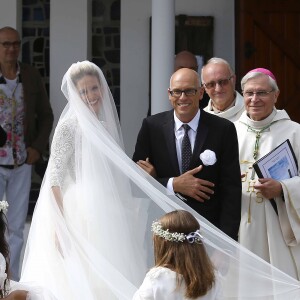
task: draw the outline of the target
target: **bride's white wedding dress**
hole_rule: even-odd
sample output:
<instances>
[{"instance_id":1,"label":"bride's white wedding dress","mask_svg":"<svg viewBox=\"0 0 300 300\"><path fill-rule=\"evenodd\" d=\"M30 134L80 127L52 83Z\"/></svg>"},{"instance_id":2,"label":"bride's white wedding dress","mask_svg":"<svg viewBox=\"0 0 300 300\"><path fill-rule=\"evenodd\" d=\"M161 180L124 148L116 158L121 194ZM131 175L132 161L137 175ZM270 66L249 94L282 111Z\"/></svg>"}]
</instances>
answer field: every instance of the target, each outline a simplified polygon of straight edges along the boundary
<instances>
[{"instance_id":1,"label":"bride's white wedding dress","mask_svg":"<svg viewBox=\"0 0 300 300\"><path fill-rule=\"evenodd\" d=\"M63 78L62 90L68 101L56 128L51 147L51 155L33 217L25 253L21 277L21 281L49 289L57 300L96 299L131 299L143 281L145 275L153 264L153 253L150 228L153 221L161 217L164 213L177 209L188 209L199 220L208 253L222 277L222 287L223 299L287 299L299 299L300 287L298 282L258 258L221 232L173 195L169 195L167 190L154 179L143 171L124 153L119 123L113 100L105 79L100 69L90 62L80 62L72 65ZM100 79L98 88L101 92L100 108L98 112L87 106L81 98L72 80L72 72L77 69L91 68L96 68ZM62 196L62 210L53 192L53 187L58 187Z\"/></svg>"},{"instance_id":2,"label":"bride's white wedding dress","mask_svg":"<svg viewBox=\"0 0 300 300\"><path fill-rule=\"evenodd\" d=\"M137 206L132 202L130 182L107 159L99 150L98 144L100 136L101 143L105 143L105 138L117 148L122 143L115 111L110 107L113 103L107 86L104 86L105 79L101 77L102 99L106 99L107 103L102 100L101 115L96 115L78 96L76 88L71 92L70 88L71 80L68 74L64 77L64 82L69 98L69 104L64 111L56 128L51 147L51 154L49 162L33 217L27 245L22 273L22 280L36 282L48 287L53 293L57 299L117 299L119 287L125 285L125 294L131 294L135 288L133 284L138 285L147 268L137 244L139 238L134 232L133 220ZM62 195L63 203L63 211L59 206L53 192L53 187L58 187ZM80 115L74 113L73 100L80 109Z\"/></svg>"}]
</instances>

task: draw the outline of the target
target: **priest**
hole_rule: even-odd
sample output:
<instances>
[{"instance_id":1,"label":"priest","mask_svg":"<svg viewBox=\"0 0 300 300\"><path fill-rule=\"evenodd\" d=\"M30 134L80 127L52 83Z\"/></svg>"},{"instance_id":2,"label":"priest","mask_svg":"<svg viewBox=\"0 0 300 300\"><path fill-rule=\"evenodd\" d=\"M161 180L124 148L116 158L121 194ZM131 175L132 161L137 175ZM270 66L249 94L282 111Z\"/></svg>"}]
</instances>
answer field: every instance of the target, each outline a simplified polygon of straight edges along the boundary
<instances>
[{"instance_id":1,"label":"priest","mask_svg":"<svg viewBox=\"0 0 300 300\"><path fill-rule=\"evenodd\" d=\"M239 235L239 240L241 244L265 260L289 275L299 280L300 276L300 174L296 169L296 176L280 178L259 178L253 168L253 164L286 140L289 139L294 152L296 161L300 162L300 124L292 121L284 110L276 110L275 105L280 93L274 74L269 70L262 68L257 68L247 73L242 79L241 83L246 111L241 116L235 123L238 135L240 162L242 177L242 196L241 221Z\"/></svg>"}]
</instances>

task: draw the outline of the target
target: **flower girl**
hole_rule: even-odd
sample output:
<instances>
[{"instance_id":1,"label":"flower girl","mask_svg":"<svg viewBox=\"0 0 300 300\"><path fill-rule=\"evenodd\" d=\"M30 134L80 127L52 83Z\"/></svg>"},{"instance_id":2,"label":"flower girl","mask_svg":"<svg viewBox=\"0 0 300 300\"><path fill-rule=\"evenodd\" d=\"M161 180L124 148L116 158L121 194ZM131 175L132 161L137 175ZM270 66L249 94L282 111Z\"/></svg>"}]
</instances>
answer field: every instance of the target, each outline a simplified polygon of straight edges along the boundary
<instances>
[{"instance_id":1,"label":"flower girl","mask_svg":"<svg viewBox=\"0 0 300 300\"><path fill-rule=\"evenodd\" d=\"M169 299L201 299L205 300L216 299L221 299L221 290L217 272L215 270L206 252L203 238L200 233L200 225L193 215L187 211L181 210L177 210L166 214L157 222L153 222L152 226L154 249L155 267L148 272L141 286L134 296L133 300L152 299L166 300Z\"/></svg>"}]
</instances>

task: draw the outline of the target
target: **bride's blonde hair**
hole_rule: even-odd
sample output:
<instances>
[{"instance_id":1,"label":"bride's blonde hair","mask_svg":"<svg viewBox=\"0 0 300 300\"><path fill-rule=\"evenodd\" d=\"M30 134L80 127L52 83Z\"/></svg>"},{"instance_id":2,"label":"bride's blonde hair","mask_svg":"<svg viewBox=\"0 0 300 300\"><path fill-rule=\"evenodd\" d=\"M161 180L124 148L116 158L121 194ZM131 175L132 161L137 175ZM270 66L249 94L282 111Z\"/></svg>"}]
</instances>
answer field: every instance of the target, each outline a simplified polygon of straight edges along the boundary
<instances>
[{"instance_id":1,"label":"bride's blonde hair","mask_svg":"<svg viewBox=\"0 0 300 300\"><path fill-rule=\"evenodd\" d=\"M70 76L75 86L77 85L77 82L85 76L90 75L88 76L93 76L97 78L100 85L100 81L98 67L94 64L88 61L84 61L79 64L73 64L70 68Z\"/></svg>"}]
</instances>

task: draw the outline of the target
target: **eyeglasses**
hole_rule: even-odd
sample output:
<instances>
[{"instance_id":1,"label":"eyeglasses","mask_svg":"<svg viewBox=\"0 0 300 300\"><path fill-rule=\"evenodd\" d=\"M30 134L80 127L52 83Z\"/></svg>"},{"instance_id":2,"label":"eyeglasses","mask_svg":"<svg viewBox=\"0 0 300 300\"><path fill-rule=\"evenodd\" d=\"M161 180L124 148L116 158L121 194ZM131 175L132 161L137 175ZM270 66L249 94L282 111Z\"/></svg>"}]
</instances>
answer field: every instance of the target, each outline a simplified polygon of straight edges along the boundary
<instances>
[{"instance_id":1,"label":"eyeglasses","mask_svg":"<svg viewBox=\"0 0 300 300\"><path fill-rule=\"evenodd\" d=\"M275 90L271 90L269 91L255 91L257 92L251 91L243 91L243 95L248 98L253 98L255 94L258 97L263 98L267 96L272 92Z\"/></svg>"},{"instance_id":2,"label":"eyeglasses","mask_svg":"<svg viewBox=\"0 0 300 300\"><path fill-rule=\"evenodd\" d=\"M5 41L7 42L0 42L0 43L4 48L9 49L11 47L13 47L15 49L20 47L21 43L21 41L17 41L11 42Z\"/></svg>"},{"instance_id":3,"label":"eyeglasses","mask_svg":"<svg viewBox=\"0 0 300 300\"><path fill-rule=\"evenodd\" d=\"M196 95L197 89L192 89L182 90L177 89L173 90L169 90L170 95L174 97L181 97L182 93L184 93L186 97L187 96L192 96Z\"/></svg>"},{"instance_id":4,"label":"eyeglasses","mask_svg":"<svg viewBox=\"0 0 300 300\"><path fill-rule=\"evenodd\" d=\"M221 87L227 86L228 85L230 80L235 76L233 75L230 76L230 77L226 79L222 79L217 81L212 81L207 83L203 83L203 84L207 89L211 89L216 87L217 84Z\"/></svg>"}]
</instances>

